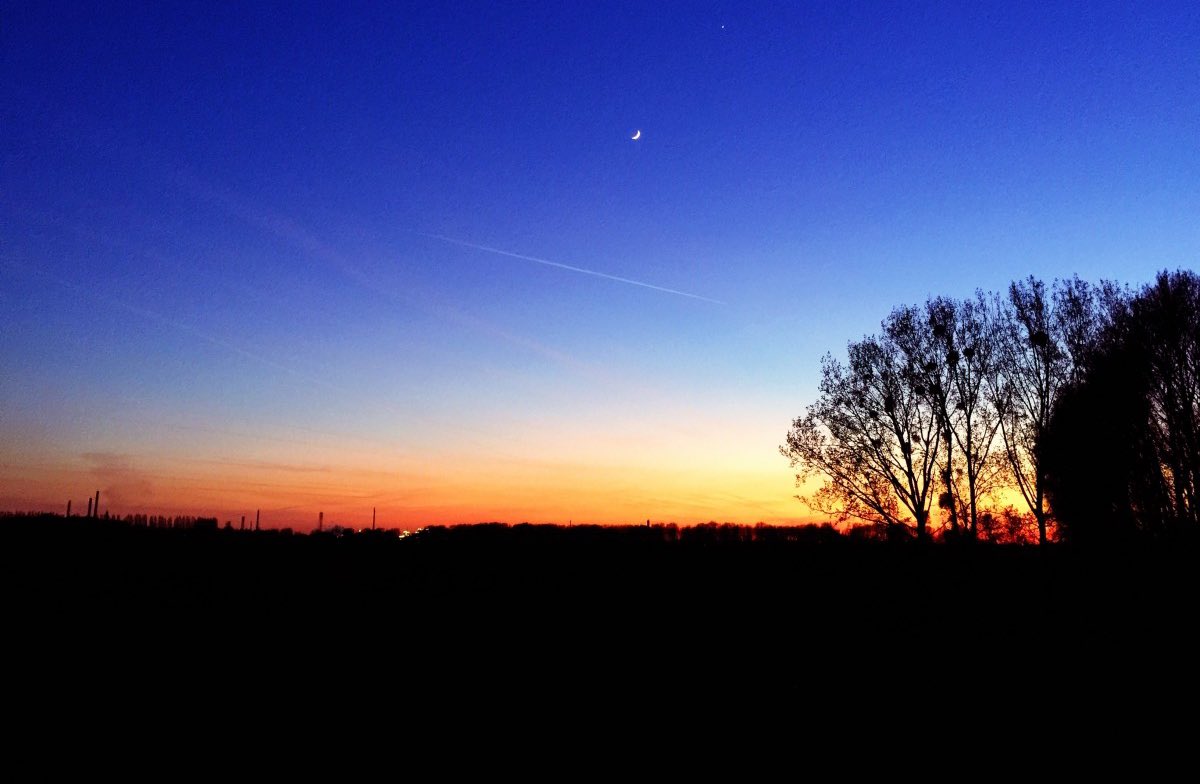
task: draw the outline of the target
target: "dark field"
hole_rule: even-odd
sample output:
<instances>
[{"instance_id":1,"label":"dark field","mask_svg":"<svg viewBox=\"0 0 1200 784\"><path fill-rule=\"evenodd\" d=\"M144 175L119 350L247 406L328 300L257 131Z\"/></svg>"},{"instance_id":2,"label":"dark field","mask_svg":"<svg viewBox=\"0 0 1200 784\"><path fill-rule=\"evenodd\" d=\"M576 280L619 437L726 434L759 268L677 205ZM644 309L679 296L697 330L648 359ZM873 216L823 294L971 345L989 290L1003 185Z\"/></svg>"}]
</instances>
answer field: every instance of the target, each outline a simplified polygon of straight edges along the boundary
<instances>
[{"instance_id":1,"label":"dark field","mask_svg":"<svg viewBox=\"0 0 1200 784\"><path fill-rule=\"evenodd\" d=\"M636 705L648 710L739 699L788 711L847 692L870 695L988 689L1005 682L1052 693L1067 684L1107 696L1120 683L1158 683L1157 689L1182 687L1187 676L1198 591L1194 550L1144 547L1118 551L869 543L815 535L795 541L737 542L733 536L664 541L655 529L533 526L435 529L404 539L366 533L345 537L139 528L103 521L48 517L3 519L3 591L7 631L20 660L9 671L40 674L29 682L49 694L59 689L242 706L249 700L265 711L323 703L417 704L448 713L464 705L539 704L577 711L582 706Z\"/></svg>"}]
</instances>

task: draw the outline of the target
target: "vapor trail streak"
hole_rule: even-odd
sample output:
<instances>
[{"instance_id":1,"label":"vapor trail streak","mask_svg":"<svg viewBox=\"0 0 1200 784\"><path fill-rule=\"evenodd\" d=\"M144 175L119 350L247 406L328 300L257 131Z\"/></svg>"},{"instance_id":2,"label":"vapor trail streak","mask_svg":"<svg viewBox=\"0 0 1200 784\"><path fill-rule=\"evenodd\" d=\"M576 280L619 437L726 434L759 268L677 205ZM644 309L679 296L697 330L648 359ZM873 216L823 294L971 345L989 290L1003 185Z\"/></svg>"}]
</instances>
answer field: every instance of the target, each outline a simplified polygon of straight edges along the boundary
<instances>
[{"instance_id":1,"label":"vapor trail streak","mask_svg":"<svg viewBox=\"0 0 1200 784\"><path fill-rule=\"evenodd\" d=\"M422 236L465 247L500 255L529 261L541 264L653 290L721 305L725 305L725 302L700 295L659 286L644 282L565 264L549 260L516 253L452 238L441 235L420 233Z\"/></svg>"}]
</instances>

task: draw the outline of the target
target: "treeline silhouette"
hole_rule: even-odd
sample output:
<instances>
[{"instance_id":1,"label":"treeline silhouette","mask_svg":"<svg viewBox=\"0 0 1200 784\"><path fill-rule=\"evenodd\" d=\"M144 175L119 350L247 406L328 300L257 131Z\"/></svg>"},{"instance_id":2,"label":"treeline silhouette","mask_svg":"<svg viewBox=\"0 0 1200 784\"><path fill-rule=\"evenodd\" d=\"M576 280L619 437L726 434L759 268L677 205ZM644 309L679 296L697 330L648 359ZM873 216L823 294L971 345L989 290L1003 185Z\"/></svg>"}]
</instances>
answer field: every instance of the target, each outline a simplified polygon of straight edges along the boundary
<instances>
[{"instance_id":1,"label":"treeline silhouette","mask_svg":"<svg viewBox=\"0 0 1200 784\"><path fill-rule=\"evenodd\" d=\"M430 527L408 536L382 530L295 531L140 526L113 519L31 515L0 517L0 599L16 661L10 673L48 673L34 681L40 697L57 706L107 688L94 704L127 704L131 693L152 695L153 717L174 710L301 711L328 703L328 715L380 705L417 717L461 721L464 712L494 706L506 720L532 704L556 717L584 710L707 710L728 700L810 712L823 703L865 705L849 695L909 690L918 701L934 683L979 688L1003 678L1060 685L1095 668L1118 673L1152 657L1156 673L1166 671L1163 652L1190 652L1188 617L1198 598L1193 549L1139 544L1125 548L977 546L964 540L930 548L836 531L832 526L558 526L490 524Z\"/></svg>"},{"instance_id":2,"label":"treeline silhouette","mask_svg":"<svg viewBox=\"0 0 1200 784\"><path fill-rule=\"evenodd\" d=\"M1191 271L1164 272L1138 290L1110 281L1055 280L1050 286L1033 277L1011 283L1006 293L977 293L963 300L935 296L921 305L896 308L881 322L881 332L848 343L846 358L824 357L818 398L793 424L780 451L797 471L797 487L820 481L818 490L797 497L838 522L869 527L881 537L1006 542L1119 543L1139 538L1176 539L1200 537L1200 280Z\"/></svg>"},{"instance_id":3,"label":"treeline silhouette","mask_svg":"<svg viewBox=\"0 0 1200 784\"><path fill-rule=\"evenodd\" d=\"M180 515L127 514L119 519L128 525L157 528L204 528L215 529L218 523L217 518Z\"/></svg>"},{"instance_id":4,"label":"treeline silhouette","mask_svg":"<svg viewBox=\"0 0 1200 784\"><path fill-rule=\"evenodd\" d=\"M85 624L151 616L159 625L187 619L239 626L304 621L324 625L338 618L394 618L420 625L463 616L492 627L500 617L519 624L550 614L565 629L597 612L620 612L622 630L612 629L614 643L635 630L654 639L675 623L685 637L734 626L745 640L790 635L796 622L849 634L937 635L966 625L980 635L1006 634L1017 624L1046 631L1105 629L1120 616L1145 613L1151 596L1194 597L1189 548L1132 548L1099 555L1075 548L980 547L957 544L925 549L838 531L830 526L782 527L721 524L628 526L488 524L427 527L408 537L384 529L300 534L285 530L242 531L211 527L157 528L61 515L0 515L6 596L23 596L29 610L48 604Z\"/></svg>"},{"instance_id":5,"label":"treeline silhouette","mask_svg":"<svg viewBox=\"0 0 1200 784\"><path fill-rule=\"evenodd\" d=\"M349 540L367 541L408 539L410 547L419 541L425 546L445 544L464 547L539 547L546 546L625 547L644 543L689 545L794 544L819 544L839 541L872 540L874 532L866 528L840 531L831 525L773 526L762 522L752 525L710 522L685 527L675 523L637 524L510 524L498 522L424 526L415 532L394 528L357 528L340 525L300 533L289 527L256 530L236 527L230 521L221 526L216 517L131 513L121 516L69 517L47 512L9 512L0 512L0 535L99 536L133 537L136 528L257 537L302 537L316 541Z\"/></svg>"}]
</instances>

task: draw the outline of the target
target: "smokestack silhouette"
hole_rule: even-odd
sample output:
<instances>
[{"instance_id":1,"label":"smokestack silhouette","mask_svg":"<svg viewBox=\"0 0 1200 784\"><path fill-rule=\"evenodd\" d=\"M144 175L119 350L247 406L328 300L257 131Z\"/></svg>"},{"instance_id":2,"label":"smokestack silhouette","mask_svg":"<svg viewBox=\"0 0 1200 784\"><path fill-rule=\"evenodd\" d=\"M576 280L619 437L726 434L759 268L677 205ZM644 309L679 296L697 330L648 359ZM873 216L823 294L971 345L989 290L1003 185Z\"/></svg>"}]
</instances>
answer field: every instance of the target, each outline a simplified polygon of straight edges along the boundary
<instances>
[{"instance_id":1,"label":"smokestack silhouette","mask_svg":"<svg viewBox=\"0 0 1200 784\"><path fill-rule=\"evenodd\" d=\"M318 531L323 531L323 511L319 512Z\"/></svg>"},{"instance_id":2,"label":"smokestack silhouette","mask_svg":"<svg viewBox=\"0 0 1200 784\"><path fill-rule=\"evenodd\" d=\"M254 531L260 531L260 510L256 510L256 515Z\"/></svg>"},{"instance_id":3,"label":"smokestack silhouette","mask_svg":"<svg viewBox=\"0 0 1200 784\"><path fill-rule=\"evenodd\" d=\"M89 495L88 499L88 503L87 518L92 518L92 506L93 502L91 497Z\"/></svg>"},{"instance_id":4,"label":"smokestack silhouette","mask_svg":"<svg viewBox=\"0 0 1200 784\"><path fill-rule=\"evenodd\" d=\"M376 530L376 510L373 506L372 517L372 530Z\"/></svg>"},{"instance_id":5,"label":"smokestack silhouette","mask_svg":"<svg viewBox=\"0 0 1200 784\"><path fill-rule=\"evenodd\" d=\"M99 506L100 490L97 490L95 496L95 502L93 508L93 516L98 519L99 517Z\"/></svg>"},{"instance_id":6,"label":"smokestack silhouette","mask_svg":"<svg viewBox=\"0 0 1200 784\"><path fill-rule=\"evenodd\" d=\"M66 513L66 517L70 518L71 514L71 507L72 503L70 499L67 502Z\"/></svg>"},{"instance_id":7,"label":"smokestack silhouette","mask_svg":"<svg viewBox=\"0 0 1200 784\"><path fill-rule=\"evenodd\" d=\"M240 526L239 530L245 530L245 515L242 515L241 518Z\"/></svg>"}]
</instances>

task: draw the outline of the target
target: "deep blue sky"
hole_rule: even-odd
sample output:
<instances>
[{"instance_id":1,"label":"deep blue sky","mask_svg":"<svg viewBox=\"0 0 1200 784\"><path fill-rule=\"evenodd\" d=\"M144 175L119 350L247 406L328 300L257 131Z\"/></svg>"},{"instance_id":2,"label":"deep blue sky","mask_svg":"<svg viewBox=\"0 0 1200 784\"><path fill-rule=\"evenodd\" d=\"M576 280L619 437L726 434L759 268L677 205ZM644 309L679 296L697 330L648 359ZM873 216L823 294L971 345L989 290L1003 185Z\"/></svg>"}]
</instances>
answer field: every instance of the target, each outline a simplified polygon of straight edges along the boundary
<instances>
[{"instance_id":1,"label":"deep blue sky","mask_svg":"<svg viewBox=\"0 0 1200 784\"><path fill-rule=\"evenodd\" d=\"M530 517L572 514L569 502L545 507L523 499L572 494L593 518L622 498L662 519L779 519L789 507L790 475L773 450L813 392L819 356L874 328L891 307L937 294L960 296L1030 274L1144 281L1160 268L1194 267L1200 247L1200 5L1194 3L401 3L7 4L0 15L0 301L6 323L0 343L0 441L7 441L0 506L51 499L120 465L129 505L166 504L197 454L223 467L250 453L262 465L381 472L379 482L354 480L353 498L296 503L300 509L375 502L447 519L466 514L432 490L448 469L522 489L498 508ZM438 235L717 299L718 305L451 244ZM287 495L274 474L257 483ZM498 467L531 464L518 478Z\"/></svg>"}]
</instances>

